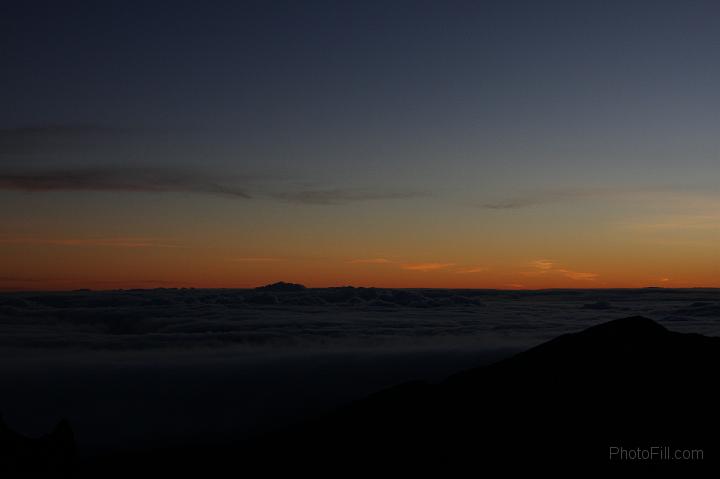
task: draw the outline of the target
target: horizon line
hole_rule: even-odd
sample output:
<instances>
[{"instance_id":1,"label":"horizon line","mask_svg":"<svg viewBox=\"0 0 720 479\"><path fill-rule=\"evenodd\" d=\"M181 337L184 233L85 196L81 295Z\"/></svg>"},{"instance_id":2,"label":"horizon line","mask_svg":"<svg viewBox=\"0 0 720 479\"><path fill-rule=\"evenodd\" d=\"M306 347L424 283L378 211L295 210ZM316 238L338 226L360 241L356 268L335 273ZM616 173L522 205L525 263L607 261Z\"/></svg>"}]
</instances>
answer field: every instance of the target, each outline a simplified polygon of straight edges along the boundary
<instances>
[{"instance_id":1,"label":"horizon line","mask_svg":"<svg viewBox=\"0 0 720 479\"><path fill-rule=\"evenodd\" d=\"M522 292L553 291L592 291L615 290L644 290L651 289L674 290L718 290L720 286L699 286L677 287L653 286L621 287L561 287L539 288L514 288L450 287L424 287L420 286L412 287L361 286L345 285L330 286L304 286L306 290L316 290L340 288L355 288L397 290L451 290ZM257 286L237 287L211 287L177 286L141 287L113 288L90 288L86 287L62 289L30 289L0 288L0 294L25 293L60 293L83 292L108 292L133 291L176 290L253 290L276 283L270 283Z\"/></svg>"}]
</instances>

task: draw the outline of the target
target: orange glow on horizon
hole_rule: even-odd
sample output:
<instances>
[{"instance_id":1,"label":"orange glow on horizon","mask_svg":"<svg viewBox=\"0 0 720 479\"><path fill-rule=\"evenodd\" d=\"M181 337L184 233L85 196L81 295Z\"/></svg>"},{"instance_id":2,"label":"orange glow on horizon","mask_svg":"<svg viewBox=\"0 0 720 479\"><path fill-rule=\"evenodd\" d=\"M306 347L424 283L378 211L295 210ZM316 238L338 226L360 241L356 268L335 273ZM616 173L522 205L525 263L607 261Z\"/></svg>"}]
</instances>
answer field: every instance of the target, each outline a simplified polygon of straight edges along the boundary
<instances>
[{"instance_id":1,"label":"orange glow on horizon","mask_svg":"<svg viewBox=\"0 0 720 479\"><path fill-rule=\"evenodd\" d=\"M429 229L423 219L411 225L361 225L340 219L315 230L304 223L263 225L244 230L225 220L197 229L176 220L153 229L152 223L137 225L136 234L100 235L93 231L112 231L112 226L87 223L53 228L42 234L0 235L0 290L47 290L155 288L159 287L250 288L278 281L300 283L310 287L350 286L408 288L458 288L503 289L691 287L705 288L720 287L720 253L708 229L628 228L624 223L580 226L567 220L553 224L546 218L523 217L489 220L458 230L456 218L448 218L448 227Z\"/></svg>"},{"instance_id":2,"label":"orange glow on horizon","mask_svg":"<svg viewBox=\"0 0 720 479\"><path fill-rule=\"evenodd\" d=\"M6 272L0 280L0 291L93 289L100 290L145 288L250 288L278 281L300 283L310 287L354 286L363 287L495 289L612 288L672 287L680 288L717 287L718 283L711 269L676 268L672 276L665 271L630 265L625 270L615 269L613 264L600 264L571 269L563 263L540 258L535 260L508 262L507 266L502 264L480 265L476 262L408 261L369 259L292 259L269 256L226 258L216 258L164 250L160 253L132 247L118 251L114 248L75 249L71 253L34 255L31 261L22 256L5 258Z\"/></svg>"}]
</instances>

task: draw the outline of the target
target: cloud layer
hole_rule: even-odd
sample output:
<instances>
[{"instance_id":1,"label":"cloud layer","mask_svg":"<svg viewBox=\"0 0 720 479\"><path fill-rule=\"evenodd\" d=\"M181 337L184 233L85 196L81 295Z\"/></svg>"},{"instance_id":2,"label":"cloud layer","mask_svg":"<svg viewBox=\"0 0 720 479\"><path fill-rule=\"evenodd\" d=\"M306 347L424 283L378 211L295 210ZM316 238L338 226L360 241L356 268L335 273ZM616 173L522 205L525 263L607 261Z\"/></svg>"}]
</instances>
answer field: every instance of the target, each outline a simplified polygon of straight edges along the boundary
<instances>
[{"instance_id":1,"label":"cloud layer","mask_svg":"<svg viewBox=\"0 0 720 479\"><path fill-rule=\"evenodd\" d=\"M163 431L177 431L179 416L182 433L215 438L233 425L233 437L279 426L277 419L286 420L301 401L303 414L313 405L328 409L398 383L420 379L438 382L452 373L491 361L566 332L581 330L604 321L640 314L656 319L672 330L719 335L720 290L585 290L563 291L396 290L357 288L332 288L274 295L272 304L252 301L257 292L249 290L173 290L0 294L0 370L4 380L3 415L27 434L40 435L60 417L69 417L82 447L136 447Z\"/></svg>"},{"instance_id":2,"label":"cloud layer","mask_svg":"<svg viewBox=\"0 0 720 479\"><path fill-rule=\"evenodd\" d=\"M527 344L613 318L642 314L688 330L720 335L716 318L720 310L720 290L630 290L518 291L360 288L344 287L285 292L234 290L171 289L53 293L0 293L0 352L20 348L28 351L71 350L191 350L195 348L228 348L269 352L285 349L359 348L368 350L413 347L479 347L484 344L501 347L520 342ZM541 270L563 273L563 269L553 268Z\"/></svg>"},{"instance_id":3,"label":"cloud layer","mask_svg":"<svg viewBox=\"0 0 720 479\"><path fill-rule=\"evenodd\" d=\"M531 262L531 265L535 270L520 273L524 276L531 277L546 275L561 275L572 280L579 281L593 281L599 277L599 274L590 272L581 272L575 271L562 267L552 260L544 259L539 259Z\"/></svg>"},{"instance_id":4,"label":"cloud layer","mask_svg":"<svg viewBox=\"0 0 720 479\"><path fill-rule=\"evenodd\" d=\"M157 139L151 141L151 136L138 131L89 125L50 125L34 127L0 129L0 163L7 165L0 168L0 190L36 193L60 191L71 192L173 192L206 194L238 199L267 198L290 203L314 205L340 205L358 202L385 200L397 200L427 196L429 192L412 190L329 186L321 185L311 188L269 182L259 183L256 176L228 177L226 172L211 172L206 169L150 166L136 167L111 166L122 164L138 156L144 157L155 148L156 160L162 162L178 154L174 151L168 151L167 145L157 145ZM77 166L79 160L93 162L94 166ZM106 166L97 166L98 161L106 163Z\"/></svg>"},{"instance_id":5,"label":"cloud layer","mask_svg":"<svg viewBox=\"0 0 720 479\"><path fill-rule=\"evenodd\" d=\"M267 198L290 203L314 205L341 205L358 202L385 200L398 200L427 196L428 193L420 191L397 191L351 188L316 189L280 191L276 188L254 184L249 180L244 180L245 186L240 186L227 181L220 180L206 173L195 171L170 168L122 168L104 167L99 168L47 169L12 169L0 170L0 190L34 193L55 192L105 192L188 193L206 194L238 199Z\"/></svg>"},{"instance_id":6,"label":"cloud layer","mask_svg":"<svg viewBox=\"0 0 720 479\"><path fill-rule=\"evenodd\" d=\"M110 191L133 192L183 192L202 193L248 199L252 197L242 189L232 186L224 185L214 180L194 172L173 169L149 168L78 168L74 169L39 170L31 171L0 171L0 189L31 192L74 191Z\"/></svg>"},{"instance_id":7,"label":"cloud layer","mask_svg":"<svg viewBox=\"0 0 720 479\"><path fill-rule=\"evenodd\" d=\"M294 203L312 204L319 205L336 205L356 202L360 202L380 200L391 200L408 199L428 196L428 192L418 191L384 191L358 188L344 189L337 188L335 189L310 190L276 193L271 193L271 196L277 199Z\"/></svg>"},{"instance_id":8,"label":"cloud layer","mask_svg":"<svg viewBox=\"0 0 720 479\"><path fill-rule=\"evenodd\" d=\"M474 274L487 272L489 268L482 266L459 266L453 262L427 262L405 263L380 257L378 258L352 259L347 262L350 264L379 265L391 265L404 270L424 273L431 272L452 272L458 274Z\"/></svg>"},{"instance_id":9,"label":"cloud layer","mask_svg":"<svg viewBox=\"0 0 720 479\"><path fill-rule=\"evenodd\" d=\"M667 200L669 195L690 197L702 194L717 195L717 188L699 185L666 185L646 186L639 185L631 187L602 187L566 188L538 191L481 204L482 208L497 210L509 210L520 209L548 204L569 202L596 198L603 199L621 198L628 201L645 198L655 200L661 199Z\"/></svg>"},{"instance_id":10,"label":"cloud layer","mask_svg":"<svg viewBox=\"0 0 720 479\"><path fill-rule=\"evenodd\" d=\"M75 238L43 238L24 236L20 236L0 235L0 244L33 245L77 246L97 246L110 247L133 248L144 248L153 247L172 248L180 246L176 243L165 239L151 238L125 237Z\"/></svg>"},{"instance_id":11,"label":"cloud layer","mask_svg":"<svg viewBox=\"0 0 720 479\"><path fill-rule=\"evenodd\" d=\"M402 269L412 271L429 272L434 271L445 270L455 265L455 263L444 263L431 262L427 263L414 263L406 264L402 265Z\"/></svg>"}]
</instances>

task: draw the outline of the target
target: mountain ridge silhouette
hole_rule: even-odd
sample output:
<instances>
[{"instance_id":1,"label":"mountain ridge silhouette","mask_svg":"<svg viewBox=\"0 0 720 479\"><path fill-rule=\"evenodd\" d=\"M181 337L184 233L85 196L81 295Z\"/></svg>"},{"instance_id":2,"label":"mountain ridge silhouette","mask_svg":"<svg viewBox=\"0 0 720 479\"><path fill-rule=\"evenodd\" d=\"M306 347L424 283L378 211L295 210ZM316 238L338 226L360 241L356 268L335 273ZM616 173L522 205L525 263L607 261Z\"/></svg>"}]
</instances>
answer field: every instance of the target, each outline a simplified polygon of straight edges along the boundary
<instances>
[{"instance_id":1,"label":"mountain ridge silhouette","mask_svg":"<svg viewBox=\"0 0 720 479\"><path fill-rule=\"evenodd\" d=\"M457 373L438 384L406 383L372 395L322 419L290 432L284 440L298 444L313 438L316 450L323 450L340 463L357 463L360 457L370 470L391 464L402 470L420 472L435 467L445 474L473 466L474 462L510 468L532 467L584 471L590 466L615 470L620 466L657 468L697 466L712 467L718 459L718 420L708 416L720 398L710 378L720 362L720 338L669 331L651 319L637 316L603 323L576 333L565 334L497 363ZM609 447L648 448L659 446L703 450L703 458L693 463L661 458L637 462L610 460ZM299 464L308 456L307 452L295 455ZM270 439L265 447L278 448L276 439Z\"/></svg>"},{"instance_id":2,"label":"mountain ridge silhouette","mask_svg":"<svg viewBox=\"0 0 720 479\"><path fill-rule=\"evenodd\" d=\"M720 360L720 338L670 331L649 318L633 317L606 322L575 333L564 334L495 364L459 372L438 383L410 382L388 388L342 407L246 441L210 446L187 446L153 450L116 452L84 460L75 477L222 477L227 469L266 474L309 473L318 476L388 473L417 474L432 472L450 477L501 469L508 473L521 471L571 471L575 473L634 471L681 471L713 469L718 465L720 420L713 414L720 399L714 380ZM701 451L702 456L691 460L659 457L638 460L611 456L612 449L636 450L654 448L671 451Z\"/></svg>"}]
</instances>

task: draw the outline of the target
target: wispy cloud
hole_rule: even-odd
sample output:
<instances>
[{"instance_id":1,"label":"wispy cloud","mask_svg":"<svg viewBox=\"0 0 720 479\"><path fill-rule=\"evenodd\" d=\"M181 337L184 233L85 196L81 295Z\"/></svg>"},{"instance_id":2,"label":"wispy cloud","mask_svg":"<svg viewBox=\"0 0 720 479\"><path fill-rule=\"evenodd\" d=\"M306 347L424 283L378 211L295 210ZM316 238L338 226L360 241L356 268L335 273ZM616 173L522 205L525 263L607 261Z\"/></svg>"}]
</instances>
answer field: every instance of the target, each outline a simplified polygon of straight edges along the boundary
<instances>
[{"instance_id":1,"label":"wispy cloud","mask_svg":"<svg viewBox=\"0 0 720 479\"><path fill-rule=\"evenodd\" d=\"M427 272L443 270L447 269L455 265L455 263L442 263L431 262L427 263L414 263L401 265L402 269L412 271Z\"/></svg>"},{"instance_id":2,"label":"wispy cloud","mask_svg":"<svg viewBox=\"0 0 720 479\"><path fill-rule=\"evenodd\" d=\"M498 210L507 210L520 209L549 203L553 203L573 199L585 198L607 194L608 190L570 189L566 190L562 190L538 192L520 196L512 197L492 202L482 204L483 208Z\"/></svg>"},{"instance_id":3,"label":"wispy cloud","mask_svg":"<svg viewBox=\"0 0 720 479\"><path fill-rule=\"evenodd\" d=\"M401 269L411 271L425 272L440 271L451 271L458 274L474 274L488 271L488 268L483 266L469 266L454 268L457 263L445 262L447 263L437 262L402 263L384 258L353 259L347 262L353 264L386 265L395 265Z\"/></svg>"},{"instance_id":4,"label":"wispy cloud","mask_svg":"<svg viewBox=\"0 0 720 479\"><path fill-rule=\"evenodd\" d=\"M484 208L498 210L515 210L547 204L558 203L597 198L604 199L620 198L625 199L637 199L648 198L656 200L659 196L666 199L668 195L683 196L696 196L699 192L712 193L713 189L699 185L664 185L648 186L639 185L630 187L600 187L566 188L536 191L480 204Z\"/></svg>"},{"instance_id":5,"label":"wispy cloud","mask_svg":"<svg viewBox=\"0 0 720 479\"><path fill-rule=\"evenodd\" d=\"M473 267L463 268L456 271L456 273L461 274L471 274L487 272L489 268L481 266L480 266L477 266Z\"/></svg>"},{"instance_id":6,"label":"wispy cloud","mask_svg":"<svg viewBox=\"0 0 720 479\"><path fill-rule=\"evenodd\" d=\"M555 265L553 261L544 259L539 259L541 260L536 260L531 262L531 266L532 266L537 269L542 270L551 270L553 269Z\"/></svg>"},{"instance_id":7,"label":"wispy cloud","mask_svg":"<svg viewBox=\"0 0 720 479\"><path fill-rule=\"evenodd\" d=\"M387 200L408 199L426 196L430 193L422 191L396 191L353 188L345 189L341 188L333 189L301 190L297 191L274 193L270 193L271 197L284 201L295 203L322 205L334 205L377 200Z\"/></svg>"},{"instance_id":8,"label":"wispy cloud","mask_svg":"<svg viewBox=\"0 0 720 479\"><path fill-rule=\"evenodd\" d=\"M152 167L86 166L78 167L78 157L92 161L101 158L108 165L123 165L140 153L144 156L153 151L162 158L172 155L181 144L170 146L157 143L156 134L128 128L110 128L94 125L42 125L32 127L0 128L0 169L0 190L34 193L53 192L104 192L195 193L239 199L267 198L290 203L314 205L342 205L356 202L409 199L429 195L424 191L414 191L394 188L330 186L326 185L308 186L272 183L281 179L274 175L236 175L231 172L213 172L203 168Z\"/></svg>"},{"instance_id":9,"label":"wispy cloud","mask_svg":"<svg viewBox=\"0 0 720 479\"><path fill-rule=\"evenodd\" d=\"M32 192L76 191L153 192L190 192L242 198L251 197L244 188L223 177L215 177L203 171L173 167L77 166L78 158L111 162L121 166L141 152L144 156L149 146L162 148L156 154L167 155L166 145L156 145L148 133L127 128L112 128L95 125L42 125L29 127L0 129L0 161L4 166L0 170L0 190Z\"/></svg>"},{"instance_id":10,"label":"wispy cloud","mask_svg":"<svg viewBox=\"0 0 720 479\"><path fill-rule=\"evenodd\" d=\"M355 259L348 261L348 263L355 264L391 264L394 262L393 261L383 258L371 258L369 259Z\"/></svg>"},{"instance_id":11,"label":"wispy cloud","mask_svg":"<svg viewBox=\"0 0 720 479\"><path fill-rule=\"evenodd\" d=\"M251 263L260 263L279 262L284 260L282 258L272 257L241 257L237 258L230 258L230 261L236 262Z\"/></svg>"},{"instance_id":12,"label":"wispy cloud","mask_svg":"<svg viewBox=\"0 0 720 479\"><path fill-rule=\"evenodd\" d=\"M85 168L18 171L19 170L0 171L0 189L31 192L74 191L109 191L132 192L185 192L202 193L247 199L251 196L241 188L223 184L198 172L164 168L106 168Z\"/></svg>"},{"instance_id":13,"label":"wispy cloud","mask_svg":"<svg viewBox=\"0 0 720 479\"><path fill-rule=\"evenodd\" d=\"M170 168L133 168L97 167L93 168L52 169L21 169L15 168L0 170L0 190L34 193L59 192L135 192L158 193L192 193L212 195L238 199L267 198L291 203L315 205L341 205L358 202L385 200L398 200L425 196L429 193L418 191L396 191L352 188L316 189L300 189L282 192L277 191L267 185L253 184L250 178L240 178L241 185L231 179L221 179L205 172Z\"/></svg>"},{"instance_id":14,"label":"wispy cloud","mask_svg":"<svg viewBox=\"0 0 720 479\"><path fill-rule=\"evenodd\" d=\"M630 225L634 229L659 232L664 231L701 230L707 230L711 231L720 230L720 215L676 215L663 220L651 223L645 222L641 222Z\"/></svg>"},{"instance_id":15,"label":"wispy cloud","mask_svg":"<svg viewBox=\"0 0 720 479\"><path fill-rule=\"evenodd\" d=\"M531 262L530 265L535 270L522 272L521 275L528 277L533 277L547 275L560 275L576 281L592 281L599 277L599 274L590 272L583 272L575 271L562 267L552 260L544 259L539 259Z\"/></svg>"},{"instance_id":16,"label":"wispy cloud","mask_svg":"<svg viewBox=\"0 0 720 479\"><path fill-rule=\"evenodd\" d=\"M165 239L149 238L124 237L102 238L47 238L16 236L0 236L0 244L35 245L50 245L76 247L81 246L96 246L109 247L132 248L173 248L180 246Z\"/></svg>"},{"instance_id":17,"label":"wispy cloud","mask_svg":"<svg viewBox=\"0 0 720 479\"><path fill-rule=\"evenodd\" d=\"M584 281L585 280L590 281L594 280L599 276L597 273L583 272L579 272L563 269L559 269L558 272L571 279L576 280Z\"/></svg>"}]
</instances>

